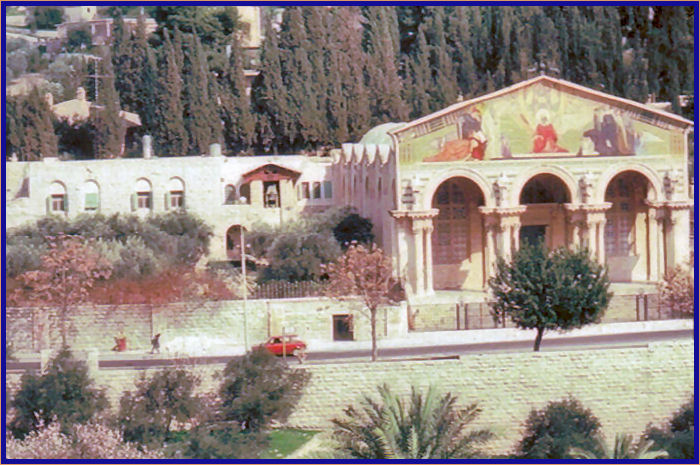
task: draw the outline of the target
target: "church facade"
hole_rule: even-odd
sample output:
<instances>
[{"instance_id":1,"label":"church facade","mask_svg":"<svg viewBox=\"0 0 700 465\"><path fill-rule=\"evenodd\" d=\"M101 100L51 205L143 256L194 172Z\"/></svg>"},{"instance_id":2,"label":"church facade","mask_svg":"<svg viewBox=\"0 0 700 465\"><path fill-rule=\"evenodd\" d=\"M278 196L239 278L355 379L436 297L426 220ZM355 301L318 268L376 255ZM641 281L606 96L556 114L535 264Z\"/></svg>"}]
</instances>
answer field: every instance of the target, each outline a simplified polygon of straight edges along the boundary
<instances>
[{"instance_id":1,"label":"church facade","mask_svg":"<svg viewBox=\"0 0 700 465\"><path fill-rule=\"evenodd\" d=\"M586 246L596 260L607 265L613 282L653 282L661 279L666 271L690 257L690 212L693 206L688 190L687 137L693 123L676 115L550 77L541 76L472 100L464 101L408 123L388 123L370 130L358 144L344 144L328 157L283 156L223 158L216 143L203 157L153 157L146 142L143 159L72 161L10 162L6 163L6 225L11 228L51 213L70 218L95 212L149 214L183 208L203 218L214 230L209 260L235 259L240 227L249 229L259 222L277 224L333 206L351 205L374 223L376 240L393 259L396 271L410 295L425 296L439 289L484 289L498 257L508 258L523 241L543 240L548 247Z\"/></svg>"}]
</instances>

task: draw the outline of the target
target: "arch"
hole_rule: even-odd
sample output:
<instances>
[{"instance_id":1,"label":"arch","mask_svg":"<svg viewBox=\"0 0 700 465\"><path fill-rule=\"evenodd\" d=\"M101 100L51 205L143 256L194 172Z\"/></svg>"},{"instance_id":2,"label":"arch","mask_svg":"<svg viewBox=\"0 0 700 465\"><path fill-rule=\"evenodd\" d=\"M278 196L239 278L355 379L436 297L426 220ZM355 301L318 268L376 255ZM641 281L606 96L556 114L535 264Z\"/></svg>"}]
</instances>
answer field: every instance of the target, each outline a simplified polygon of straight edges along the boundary
<instances>
[{"instance_id":1,"label":"arch","mask_svg":"<svg viewBox=\"0 0 700 465\"><path fill-rule=\"evenodd\" d=\"M64 183L60 181L54 181L50 184L49 189L49 195L65 195L66 193L66 187Z\"/></svg>"},{"instance_id":2,"label":"arch","mask_svg":"<svg viewBox=\"0 0 700 465\"><path fill-rule=\"evenodd\" d=\"M442 183L452 178L464 178L475 183L480 189L483 196L485 206L491 207L494 206L492 191L489 184L483 176L475 170L467 168L448 168L440 172L435 176L431 177L431 180L426 184L422 201L423 203L422 207L426 210L431 208L433 198L437 190Z\"/></svg>"},{"instance_id":3,"label":"arch","mask_svg":"<svg viewBox=\"0 0 700 465\"><path fill-rule=\"evenodd\" d=\"M377 197L379 200L382 196L382 178L380 177L378 178L377 187Z\"/></svg>"},{"instance_id":4,"label":"arch","mask_svg":"<svg viewBox=\"0 0 700 465\"><path fill-rule=\"evenodd\" d=\"M240 186L239 191L239 199L242 203L249 204L251 203L250 194L250 185L249 183L245 183Z\"/></svg>"},{"instance_id":5,"label":"arch","mask_svg":"<svg viewBox=\"0 0 700 465\"><path fill-rule=\"evenodd\" d=\"M181 178L177 177L172 177L168 182L168 190L172 192L173 191L183 191L184 193L185 188L185 184L183 180Z\"/></svg>"},{"instance_id":6,"label":"arch","mask_svg":"<svg viewBox=\"0 0 700 465\"><path fill-rule=\"evenodd\" d=\"M663 182L656 171L644 164L640 163L623 163L612 166L598 178L598 182L595 188L593 197L596 203L603 203L608 186L614 177L626 171L636 172L644 176L650 184L651 188L647 194L647 200L659 200L663 191Z\"/></svg>"},{"instance_id":7,"label":"arch","mask_svg":"<svg viewBox=\"0 0 700 465\"><path fill-rule=\"evenodd\" d=\"M86 211L90 211L99 209L100 197L100 189L98 183L94 180L87 180L83 185L82 189L84 196L84 208Z\"/></svg>"},{"instance_id":8,"label":"arch","mask_svg":"<svg viewBox=\"0 0 700 465\"><path fill-rule=\"evenodd\" d=\"M519 205L547 203L571 203L571 195L563 181L558 177L548 173L539 174L529 179L522 189L519 199Z\"/></svg>"},{"instance_id":9,"label":"arch","mask_svg":"<svg viewBox=\"0 0 700 465\"><path fill-rule=\"evenodd\" d=\"M580 203L580 198L578 185L572 174L568 171L560 167L547 165L528 170L515 178L512 183L509 198L509 206L516 206L520 204L520 199L521 193L526 184L533 178L539 175L548 174L558 178L567 186L570 202L575 204Z\"/></svg>"},{"instance_id":10,"label":"arch","mask_svg":"<svg viewBox=\"0 0 700 465\"><path fill-rule=\"evenodd\" d=\"M236 224L231 226L226 230L225 239L225 247L227 258L230 260L241 260L241 224Z\"/></svg>"},{"instance_id":11,"label":"arch","mask_svg":"<svg viewBox=\"0 0 700 465\"><path fill-rule=\"evenodd\" d=\"M224 191L224 205L231 205L235 204L238 198L237 191L235 185L231 184L226 184Z\"/></svg>"},{"instance_id":12,"label":"arch","mask_svg":"<svg viewBox=\"0 0 700 465\"><path fill-rule=\"evenodd\" d=\"M136 192L150 192L151 190L151 184L149 180L145 178L140 178L136 181L135 188Z\"/></svg>"}]
</instances>

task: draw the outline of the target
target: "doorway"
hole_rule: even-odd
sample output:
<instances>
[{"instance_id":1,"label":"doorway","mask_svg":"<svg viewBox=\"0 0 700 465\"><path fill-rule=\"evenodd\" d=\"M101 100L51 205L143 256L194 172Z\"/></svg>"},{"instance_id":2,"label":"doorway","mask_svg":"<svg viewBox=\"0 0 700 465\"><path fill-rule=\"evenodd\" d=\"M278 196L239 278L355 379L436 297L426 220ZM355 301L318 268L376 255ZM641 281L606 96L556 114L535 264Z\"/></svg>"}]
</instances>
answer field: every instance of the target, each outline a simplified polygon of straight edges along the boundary
<instances>
[{"instance_id":1,"label":"doorway","mask_svg":"<svg viewBox=\"0 0 700 465\"><path fill-rule=\"evenodd\" d=\"M353 315L345 314L339 315L333 315L333 340L336 341L354 340Z\"/></svg>"}]
</instances>

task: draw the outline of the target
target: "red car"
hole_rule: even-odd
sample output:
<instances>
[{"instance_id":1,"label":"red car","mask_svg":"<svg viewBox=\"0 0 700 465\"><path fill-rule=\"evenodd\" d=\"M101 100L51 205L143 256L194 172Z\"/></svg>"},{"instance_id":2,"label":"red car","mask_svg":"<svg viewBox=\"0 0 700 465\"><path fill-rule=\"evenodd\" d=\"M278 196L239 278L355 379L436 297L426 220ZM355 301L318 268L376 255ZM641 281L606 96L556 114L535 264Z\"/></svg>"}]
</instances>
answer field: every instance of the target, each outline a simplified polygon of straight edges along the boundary
<instances>
[{"instance_id":1,"label":"red car","mask_svg":"<svg viewBox=\"0 0 700 465\"><path fill-rule=\"evenodd\" d=\"M298 358L301 362L305 356L306 347L306 343L299 339L297 335L286 335L282 336L271 336L265 343L261 344L271 353L278 356L288 355L292 355Z\"/></svg>"}]
</instances>

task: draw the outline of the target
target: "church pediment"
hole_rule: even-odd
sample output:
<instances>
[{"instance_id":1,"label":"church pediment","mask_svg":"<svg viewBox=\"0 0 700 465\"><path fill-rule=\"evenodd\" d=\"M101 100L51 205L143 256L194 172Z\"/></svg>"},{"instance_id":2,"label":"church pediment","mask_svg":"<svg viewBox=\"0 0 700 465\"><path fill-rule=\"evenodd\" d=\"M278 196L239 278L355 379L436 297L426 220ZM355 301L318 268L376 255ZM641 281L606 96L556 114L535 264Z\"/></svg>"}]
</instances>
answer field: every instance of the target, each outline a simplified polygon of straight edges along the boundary
<instances>
[{"instance_id":1,"label":"church pediment","mask_svg":"<svg viewBox=\"0 0 700 465\"><path fill-rule=\"evenodd\" d=\"M684 131L694 123L677 115L648 107L639 103L605 94L569 82L542 76L469 101L458 103L440 111L414 121L394 131L400 141L401 164L424 162L456 162L535 157L667 155L684 155Z\"/></svg>"}]
</instances>

